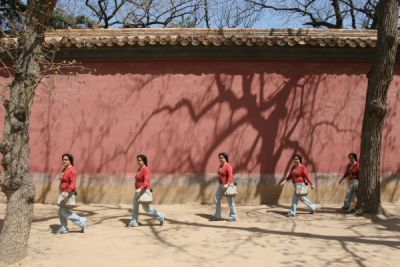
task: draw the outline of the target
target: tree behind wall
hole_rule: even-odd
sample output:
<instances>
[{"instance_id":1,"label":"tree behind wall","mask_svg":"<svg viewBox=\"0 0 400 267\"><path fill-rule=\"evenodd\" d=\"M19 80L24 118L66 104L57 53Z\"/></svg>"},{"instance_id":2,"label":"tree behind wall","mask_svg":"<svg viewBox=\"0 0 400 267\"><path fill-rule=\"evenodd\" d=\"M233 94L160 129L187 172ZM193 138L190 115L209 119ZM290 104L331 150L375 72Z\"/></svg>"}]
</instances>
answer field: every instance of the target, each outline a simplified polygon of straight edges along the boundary
<instances>
[{"instance_id":1,"label":"tree behind wall","mask_svg":"<svg viewBox=\"0 0 400 267\"><path fill-rule=\"evenodd\" d=\"M296 24L302 24L305 26L316 28L327 28L332 29L351 28L355 29L360 28L376 29L378 16L377 15L377 8L378 0L293 0L244 0L254 5L259 8L271 11L273 15L284 20L288 23L292 21L296 21Z\"/></svg>"},{"instance_id":2,"label":"tree behind wall","mask_svg":"<svg viewBox=\"0 0 400 267\"><path fill-rule=\"evenodd\" d=\"M41 82L43 65L46 61L43 50L44 34L56 4L56 0L33 0L28 2L27 10L23 11L16 6L18 13L18 24L11 20L7 29L8 33L17 38L17 44L6 52L15 67L7 98L4 102L5 111L5 119L3 139L0 145L0 151L3 155L2 165L6 174L0 179L0 185L7 198L7 205L3 228L0 237L0 263L13 263L25 257L27 252L27 247L32 218L35 193L29 162L29 125L32 105L36 87Z\"/></svg>"},{"instance_id":3,"label":"tree behind wall","mask_svg":"<svg viewBox=\"0 0 400 267\"><path fill-rule=\"evenodd\" d=\"M387 107L387 95L389 87L393 78L393 71L397 49L397 31L398 11L397 0L381 0L378 5L378 36L376 54L372 68L367 75L368 79L368 84L361 138L361 153L360 162L361 168L358 197L358 203L359 213L365 212L370 213L378 213L381 207L380 198L380 176L381 154L381 146L382 134Z\"/></svg>"}]
</instances>

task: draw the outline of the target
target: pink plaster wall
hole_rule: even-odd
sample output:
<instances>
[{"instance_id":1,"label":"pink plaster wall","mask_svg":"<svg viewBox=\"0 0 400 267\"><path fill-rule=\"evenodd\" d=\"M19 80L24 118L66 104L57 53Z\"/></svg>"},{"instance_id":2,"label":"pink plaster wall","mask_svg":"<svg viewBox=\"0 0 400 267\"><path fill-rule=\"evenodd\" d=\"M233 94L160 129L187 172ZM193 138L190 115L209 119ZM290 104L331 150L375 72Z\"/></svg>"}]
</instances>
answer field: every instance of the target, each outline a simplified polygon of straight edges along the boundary
<instances>
[{"instance_id":1,"label":"pink plaster wall","mask_svg":"<svg viewBox=\"0 0 400 267\"><path fill-rule=\"evenodd\" d=\"M31 167L34 172L53 172L61 168L60 154L67 151L71 152L81 173L130 173L136 170L135 156L141 152L148 155L154 173L214 173L218 167L217 152L227 151L236 172L258 174L281 173L287 171L292 153L298 152L304 155L306 164L313 172L332 173L341 173L347 161L347 153L359 150L362 117L367 81L365 74L369 68L369 63L339 62L221 61L127 61L123 62L88 62L84 65L97 71L93 74L80 74L73 78L48 78L37 92L31 122ZM389 111L386 122L382 155L384 172L400 172L400 163L397 156L400 149L400 125L399 86L400 76L396 76L389 91ZM2 132L3 118L1 114L0 128Z\"/></svg>"}]
</instances>

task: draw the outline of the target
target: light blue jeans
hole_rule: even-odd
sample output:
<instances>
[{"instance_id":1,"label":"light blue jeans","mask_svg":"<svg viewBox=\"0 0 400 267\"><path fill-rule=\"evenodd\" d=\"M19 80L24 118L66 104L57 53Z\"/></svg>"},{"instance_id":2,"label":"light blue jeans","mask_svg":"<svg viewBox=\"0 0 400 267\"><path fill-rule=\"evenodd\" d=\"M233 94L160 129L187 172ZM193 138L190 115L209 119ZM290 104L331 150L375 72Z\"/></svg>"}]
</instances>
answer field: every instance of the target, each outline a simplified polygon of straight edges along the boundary
<instances>
[{"instance_id":1,"label":"light blue jeans","mask_svg":"<svg viewBox=\"0 0 400 267\"><path fill-rule=\"evenodd\" d=\"M157 219L161 222L165 219L165 214L158 211L150 206L150 204L146 203L139 203L139 197L146 191L142 189L142 191L138 193L136 191L133 199L132 218L129 224L134 225L138 225L139 205L140 204L141 204L145 212L151 216ZM146 189L146 190L150 190L151 189Z\"/></svg>"},{"instance_id":2,"label":"light blue jeans","mask_svg":"<svg viewBox=\"0 0 400 267\"><path fill-rule=\"evenodd\" d=\"M353 186L353 182L354 182L356 181L352 181L347 190L346 195L344 200L344 204L343 207L347 209L349 209L351 205L352 199L355 192L354 193Z\"/></svg>"},{"instance_id":3,"label":"light blue jeans","mask_svg":"<svg viewBox=\"0 0 400 267\"><path fill-rule=\"evenodd\" d=\"M223 184L220 184L217 190L215 197L216 210L214 216L216 218L220 219L221 217L221 200L226 189L225 189ZM229 220L237 220L237 213L235 204L234 199L234 197L226 197L228 202L229 208L230 206Z\"/></svg>"},{"instance_id":4,"label":"light blue jeans","mask_svg":"<svg viewBox=\"0 0 400 267\"><path fill-rule=\"evenodd\" d=\"M301 200L309 209L313 211L314 210L317 208L316 204L315 204L308 199L304 196L299 196L296 194L296 190L294 190L292 198L292 201L290 210L290 214L293 216L297 215L296 214L296 211L298 203L298 200ZM295 187L295 184L294 185Z\"/></svg>"},{"instance_id":5,"label":"light blue jeans","mask_svg":"<svg viewBox=\"0 0 400 267\"><path fill-rule=\"evenodd\" d=\"M59 219L61 224L61 228L60 230L66 231L70 230L68 228L68 219L70 220L82 228L83 228L85 224L87 219L85 217L81 216L79 216L75 213L64 207L60 207L58 213Z\"/></svg>"}]
</instances>

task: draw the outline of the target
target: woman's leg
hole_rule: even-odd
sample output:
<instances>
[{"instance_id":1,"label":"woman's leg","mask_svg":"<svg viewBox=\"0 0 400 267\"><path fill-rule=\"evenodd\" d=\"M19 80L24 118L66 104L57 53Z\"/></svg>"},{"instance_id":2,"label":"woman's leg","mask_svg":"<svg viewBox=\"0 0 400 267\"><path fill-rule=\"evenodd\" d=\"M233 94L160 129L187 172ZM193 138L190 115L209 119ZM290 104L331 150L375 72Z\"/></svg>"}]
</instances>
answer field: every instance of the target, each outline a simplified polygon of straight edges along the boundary
<instances>
[{"instance_id":1,"label":"woman's leg","mask_svg":"<svg viewBox=\"0 0 400 267\"><path fill-rule=\"evenodd\" d=\"M68 223L67 216L65 210L65 208L61 207L60 207L58 211L58 215L60 222L61 226L57 231L57 233L67 233L69 231L68 228Z\"/></svg>"},{"instance_id":2,"label":"woman's leg","mask_svg":"<svg viewBox=\"0 0 400 267\"><path fill-rule=\"evenodd\" d=\"M296 212L298 201L298 196L297 196L295 191L294 190L292 197L292 201L290 211L288 214L289 217L293 217L296 216Z\"/></svg>"},{"instance_id":3,"label":"woman's leg","mask_svg":"<svg viewBox=\"0 0 400 267\"><path fill-rule=\"evenodd\" d=\"M155 208L151 207L151 205L147 203L142 203L142 206L146 213L155 218L159 220L161 225L163 225L165 218L165 214L158 211Z\"/></svg>"},{"instance_id":4,"label":"woman's leg","mask_svg":"<svg viewBox=\"0 0 400 267\"><path fill-rule=\"evenodd\" d=\"M73 222L79 226L80 226L82 232L84 231L86 227L86 223L87 219L85 217L77 215L76 213L69 210L68 211L68 219L69 219Z\"/></svg>"},{"instance_id":5,"label":"woman's leg","mask_svg":"<svg viewBox=\"0 0 400 267\"><path fill-rule=\"evenodd\" d=\"M350 208L353 195L353 187L350 185L347 190L346 195L344 200L344 204L342 208L344 209L348 209Z\"/></svg>"},{"instance_id":6,"label":"woman's leg","mask_svg":"<svg viewBox=\"0 0 400 267\"><path fill-rule=\"evenodd\" d=\"M73 222L79 226L80 226L82 233L86 227L86 223L87 219L84 217L79 216L75 213L70 211L69 209L64 207L60 207L59 212L60 221L62 226L59 231L60 232L65 231L63 232L68 232L67 221L68 223L67 219L71 220Z\"/></svg>"},{"instance_id":7,"label":"woman's leg","mask_svg":"<svg viewBox=\"0 0 400 267\"><path fill-rule=\"evenodd\" d=\"M139 193L135 192L133 199L132 208L132 218L128 225L128 227L136 227L138 226L138 222L139 206L138 197L139 199Z\"/></svg>"},{"instance_id":8,"label":"woman's leg","mask_svg":"<svg viewBox=\"0 0 400 267\"><path fill-rule=\"evenodd\" d=\"M234 197L227 197L229 206L230 208L230 212L229 216L228 221L236 221L237 219L237 213L235 203L234 201Z\"/></svg>"},{"instance_id":9,"label":"woman's leg","mask_svg":"<svg viewBox=\"0 0 400 267\"><path fill-rule=\"evenodd\" d=\"M217 219L221 219L221 200L225 189L223 185L219 185L219 186L216 193L215 198L216 210L214 216Z\"/></svg>"},{"instance_id":10,"label":"woman's leg","mask_svg":"<svg viewBox=\"0 0 400 267\"><path fill-rule=\"evenodd\" d=\"M317 207L317 205L310 201L310 200L303 196L302 198L301 196L301 200L312 212L313 213L314 213Z\"/></svg>"}]
</instances>

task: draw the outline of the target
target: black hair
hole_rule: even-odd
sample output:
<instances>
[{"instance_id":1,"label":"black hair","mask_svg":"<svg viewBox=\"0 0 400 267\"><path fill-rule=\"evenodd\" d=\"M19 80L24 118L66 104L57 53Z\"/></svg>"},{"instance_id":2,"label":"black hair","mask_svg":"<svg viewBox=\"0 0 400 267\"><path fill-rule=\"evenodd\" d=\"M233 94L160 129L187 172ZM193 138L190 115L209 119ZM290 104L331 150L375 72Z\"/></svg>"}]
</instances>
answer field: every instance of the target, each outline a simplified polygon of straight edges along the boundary
<instances>
[{"instance_id":1,"label":"black hair","mask_svg":"<svg viewBox=\"0 0 400 267\"><path fill-rule=\"evenodd\" d=\"M62 156L62 159L64 159L64 157L67 157L70 162L71 165L74 166L74 160L72 154L68 153L64 153Z\"/></svg>"},{"instance_id":2,"label":"black hair","mask_svg":"<svg viewBox=\"0 0 400 267\"><path fill-rule=\"evenodd\" d=\"M229 162L228 155L227 153L223 152L222 152L218 154L218 157L222 157L221 156L227 161L225 162Z\"/></svg>"},{"instance_id":3,"label":"black hair","mask_svg":"<svg viewBox=\"0 0 400 267\"><path fill-rule=\"evenodd\" d=\"M147 159L146 155L142 154L139 154L137 157L138 160L139 158L143 161L145 166L147 166L148 162L147 164Z\"/></svg>"},{"instance_id":4,"label":"black hair","mask_svg":"<svg viewBox=\"0 0 400 267\"><path fill-rule=\"evenodd\" d=\"M303 162L302 161L302 156L298 154L294 154L292 158L293 159L297 157L302 165Z\"/></svg>"},{"instance_id":5,"label":"black hair","mask_svg":"<svg viewBox=\"0 0 400 267\"><path fill-rule=\"evenodd\" d=\"M355 161L357 161L357 154L353 152L351 153L349 153L348 156L349 158L350 156L354 157Z\"/></svg>"}]
</instances>

